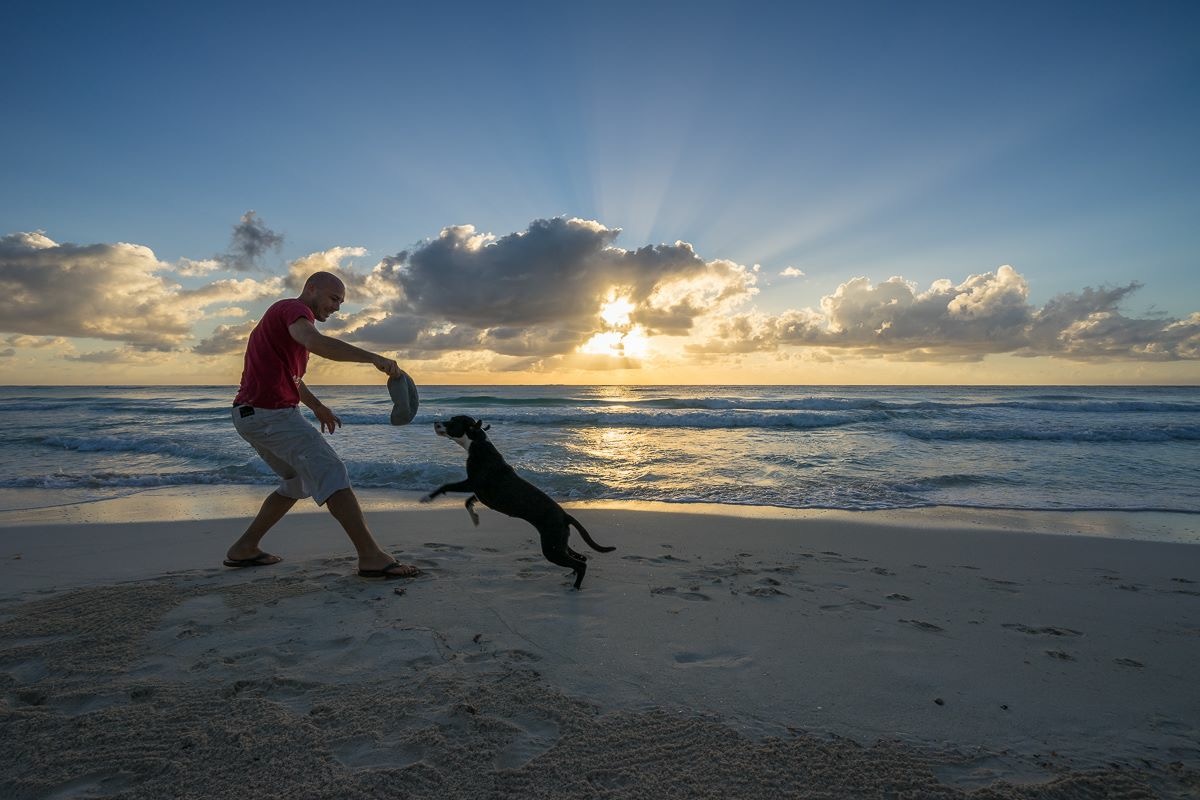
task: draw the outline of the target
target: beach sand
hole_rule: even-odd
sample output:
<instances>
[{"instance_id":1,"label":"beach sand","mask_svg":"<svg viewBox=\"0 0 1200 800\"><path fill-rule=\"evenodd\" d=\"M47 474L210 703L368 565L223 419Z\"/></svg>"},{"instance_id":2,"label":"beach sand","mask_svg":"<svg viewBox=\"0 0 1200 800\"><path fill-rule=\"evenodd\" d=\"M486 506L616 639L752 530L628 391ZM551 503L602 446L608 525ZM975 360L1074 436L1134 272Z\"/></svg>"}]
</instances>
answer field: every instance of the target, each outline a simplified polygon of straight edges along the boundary
<instances>
[{"instance_id":1,"label":"beach sand","mask_svg":"<svg viewBox=\"0 0 1200 800\"><path fill-rule=\"evenodd\" d=\"M367 497L368 519L379 541L426 573L413 581L358 579L348 542L325 512L291 514L263 543L286 561L271 567L231 571L219 562L268 489L158 490L118 500L0 514L0 797L244 798L923 797L1188 797L1200 794L1200 545L1114 539L1146 525L1187 541L1196 520L1159 515L977 513L960 510L864 513L584 504L569 505L598 542L619 548L610 554L592 553L583 591L573 592L567 572L543 560L532 527L481 508L481 526L473 528L459 498L421 507L411 498Z\"/></svg>"}]
</instances>

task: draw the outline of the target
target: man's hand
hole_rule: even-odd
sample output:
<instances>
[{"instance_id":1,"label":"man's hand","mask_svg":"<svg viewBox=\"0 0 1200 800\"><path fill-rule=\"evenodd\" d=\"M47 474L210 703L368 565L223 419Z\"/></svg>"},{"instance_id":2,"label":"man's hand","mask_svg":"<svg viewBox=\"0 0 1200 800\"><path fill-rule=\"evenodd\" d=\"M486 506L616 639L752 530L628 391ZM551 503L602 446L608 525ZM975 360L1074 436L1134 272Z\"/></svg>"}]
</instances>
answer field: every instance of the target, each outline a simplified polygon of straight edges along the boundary
<instances>
[{"instance_id":1,"label":"man's hand","mask_svg":"<svg viewBox=\"0 0 1200 800\"><path fill-rule=\"evenodd\" d=\"M403 372L396 361L377 354L372 358L371 363L379 370L385 373L390 377L400 377Z\"/></svg>"},{"instance_id":2,"label":"man's hand","mask_svg":"<svg viewBox=\"0 0 1200 800\"><path fill-rule=\"evenodd\" d=\"M321 432L326 433L333 434L336 428L341 426L341 420L327 407L322 404L312 410L320 423Z\"/></svg>"}]
</instances>

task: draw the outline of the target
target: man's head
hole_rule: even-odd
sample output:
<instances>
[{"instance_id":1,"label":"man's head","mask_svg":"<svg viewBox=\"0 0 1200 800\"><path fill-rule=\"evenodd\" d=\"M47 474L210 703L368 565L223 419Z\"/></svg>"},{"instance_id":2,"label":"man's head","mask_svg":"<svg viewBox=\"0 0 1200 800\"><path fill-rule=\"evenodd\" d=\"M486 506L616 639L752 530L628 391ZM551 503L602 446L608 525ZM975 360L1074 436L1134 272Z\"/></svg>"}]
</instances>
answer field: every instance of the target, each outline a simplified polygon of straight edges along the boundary
<instances>
[{"instance_id":1,"label":"man's head","mask_svg":"<svg viewBox=\"0 0 1200 800\"><path fill-rule=\"evenodd\" d=\"M305 283L299 299L309 307L317 321L325 322L329 315L338 311L345 298L345 288L343 282L333 274L326 272L317 272L308 277Z\"/></svg>"}]
</instances>

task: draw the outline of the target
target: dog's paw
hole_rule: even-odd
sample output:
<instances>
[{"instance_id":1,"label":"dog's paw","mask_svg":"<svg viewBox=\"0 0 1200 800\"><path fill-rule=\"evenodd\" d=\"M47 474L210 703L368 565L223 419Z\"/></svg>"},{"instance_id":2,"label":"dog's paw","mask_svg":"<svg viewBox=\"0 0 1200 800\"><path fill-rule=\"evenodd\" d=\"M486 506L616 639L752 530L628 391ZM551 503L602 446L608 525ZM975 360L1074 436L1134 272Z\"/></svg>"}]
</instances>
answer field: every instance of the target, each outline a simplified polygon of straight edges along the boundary
<instances>
[{"instance_id":1,"label":"dog's paw","mask_svg":"<svg viewBox=\"0 0 1200 800\"><path fill-rule=\"evenodd\" d=\"M429 503L434 500L434 496L430 493L419 498L419 503Z\"/></svg>"},{"instance_id":2,"label":"dog's paw","mask_svg":"<svg viewBox=\"0 0 1200 800\"><path fill-rule=\"evenodd\" d=\"M470 513L470 517L474 526L478 527L480 523L480 518L478 514L472 511Z\"/></svg>"}]
</instances>

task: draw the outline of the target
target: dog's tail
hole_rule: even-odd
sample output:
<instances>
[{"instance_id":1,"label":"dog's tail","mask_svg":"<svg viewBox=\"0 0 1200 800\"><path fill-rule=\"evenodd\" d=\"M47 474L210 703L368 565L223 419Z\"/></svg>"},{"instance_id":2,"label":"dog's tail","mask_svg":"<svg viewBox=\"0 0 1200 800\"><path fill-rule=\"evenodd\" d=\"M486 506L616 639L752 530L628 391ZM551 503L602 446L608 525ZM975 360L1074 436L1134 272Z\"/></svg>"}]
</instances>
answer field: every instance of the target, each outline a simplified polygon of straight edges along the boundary
<instances>
[{"instance_id":1,"label":"dog's tail","mask_svg":"<svg viewBox=\"0 0 1200 800\"><path fill-rule=\"evenodd\" d=\"M598 545L591 537L584 527L572 516L567 513L566 519L569 524L575 527L585 542L593 549L600 552L610 552L616 549L615 547Z\"/></svg>"}]
</instances>

